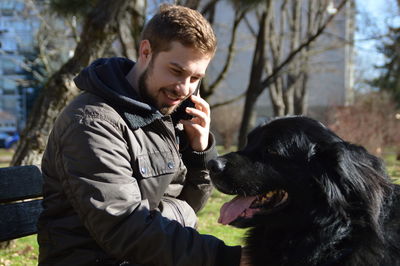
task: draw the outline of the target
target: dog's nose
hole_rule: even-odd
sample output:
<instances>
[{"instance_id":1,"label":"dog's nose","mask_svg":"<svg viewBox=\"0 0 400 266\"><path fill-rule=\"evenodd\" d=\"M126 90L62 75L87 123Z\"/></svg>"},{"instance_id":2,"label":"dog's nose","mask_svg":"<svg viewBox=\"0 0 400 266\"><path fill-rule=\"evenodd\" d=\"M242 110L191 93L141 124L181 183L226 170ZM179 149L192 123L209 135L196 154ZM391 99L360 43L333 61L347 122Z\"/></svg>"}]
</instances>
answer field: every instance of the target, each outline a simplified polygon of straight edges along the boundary
<instances>
[{"instance_id":1,"label":"dog's nose","mask_svg":"<svg viewBox=\"0 0 400 266\"><path fill-rule=\"evenodd\" d=\"M225 160L221 158L216 158L218 159L213 159L209 161L208 161L207 165L207 169L214 173L219 173L223 171L226 163L226 160Z\"/></svg>"}]
</instances>

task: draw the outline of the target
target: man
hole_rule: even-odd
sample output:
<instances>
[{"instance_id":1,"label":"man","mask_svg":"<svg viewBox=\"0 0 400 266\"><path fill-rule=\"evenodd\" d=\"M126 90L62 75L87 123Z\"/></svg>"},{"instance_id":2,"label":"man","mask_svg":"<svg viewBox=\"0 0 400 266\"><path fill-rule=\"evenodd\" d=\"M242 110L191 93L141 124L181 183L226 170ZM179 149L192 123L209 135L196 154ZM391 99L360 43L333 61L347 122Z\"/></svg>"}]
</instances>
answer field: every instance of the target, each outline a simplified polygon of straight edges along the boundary
<instances>
[{"instance_id":1,"label":"man","mask_svg":"<svg viewBox=\"0 0 400 266\"><path fill-rule=\"evenodd\" d=\"M121 58L99 59L83 70L75 79L76 86L84 91L70 103L59 116L50 135L42 163L44 182L44 210L38 222L39 265L239 265L241 247L228 247L221 241L211 236L201 235L194 229L197 220L195 212L202 208L211 192L211 185L205 163L216 154L213 136L209 133L210 119L210 109L208 104L198 96L193 95L216 49L216 39L208 22L196 11L184 7L164 5L146 26L142 35L137 63ZM194 103L194 108L187 108L183 111L193 116L191 120L183 120L174 112L181 103L188 98Z\"/></svg>"}]
</instances>

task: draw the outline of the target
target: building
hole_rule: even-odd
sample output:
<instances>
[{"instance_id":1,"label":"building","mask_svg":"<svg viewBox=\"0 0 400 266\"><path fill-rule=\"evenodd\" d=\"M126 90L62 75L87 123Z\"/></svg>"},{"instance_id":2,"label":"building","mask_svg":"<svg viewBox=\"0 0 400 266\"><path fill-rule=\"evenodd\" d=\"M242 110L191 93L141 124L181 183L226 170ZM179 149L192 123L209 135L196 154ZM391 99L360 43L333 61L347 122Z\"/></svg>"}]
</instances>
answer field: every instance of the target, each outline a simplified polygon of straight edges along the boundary
<instances>
[{"instance_id":1,"label":"building","mask_svg":"<svg viewBox=\"0 0 400 266\"><path fill-rule=\"evenodd\" d=\"M2 0L0 3L0 114L0 132L5 132L9 133L18 132L23 128L26 122L26 97L34 91L30 86L29 82L25 82L30 79L29 75L25 68L27 57L32 56L35 52L35 47L34 43L35 33L38 27L39 23L33 11L26 6L25 1L21 0Z\"/></svg>"}]
</instances>

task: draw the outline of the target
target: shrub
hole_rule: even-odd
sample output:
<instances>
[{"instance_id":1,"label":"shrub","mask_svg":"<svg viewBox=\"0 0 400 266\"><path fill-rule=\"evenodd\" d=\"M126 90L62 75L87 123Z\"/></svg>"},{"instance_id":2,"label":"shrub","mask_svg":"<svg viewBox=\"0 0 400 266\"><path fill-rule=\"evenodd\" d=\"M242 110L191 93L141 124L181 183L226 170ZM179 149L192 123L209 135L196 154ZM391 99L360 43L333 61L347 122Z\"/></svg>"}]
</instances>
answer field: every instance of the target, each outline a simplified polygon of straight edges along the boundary
<instances>
[{"instance_id":1,"label":"shrub","mask_svg":"<svg viewBox=\"0 0 400 266\"><path fill-rule=\"evenodd\" d=\"M230 150L231 146L235 143L240 126L243 110L243 104L238 104L236 103L234 104L225 105L218 107L212 109L211 120L212 118L211 126L213 131L217 136L217 141L221 143L226 151Z\"/></svg>"},{"instance_id":2,"label":"shrub","mask_svg":"<svg viewBox=\"0 0 400 266\"><path fill-rule=\"evenodd\" d=\"M373 154L380 155L385 147L394 147L398 154L400 150L399 143L400 145L400 125L399 112L396 108L395 104L387 93L379 92L372 92L367 94L359 95L356 98L355 104L351 106L339 107L332 108L328 112L328 126L340 136L346 140L366 147Z\"/></svg>"}]
</instances>

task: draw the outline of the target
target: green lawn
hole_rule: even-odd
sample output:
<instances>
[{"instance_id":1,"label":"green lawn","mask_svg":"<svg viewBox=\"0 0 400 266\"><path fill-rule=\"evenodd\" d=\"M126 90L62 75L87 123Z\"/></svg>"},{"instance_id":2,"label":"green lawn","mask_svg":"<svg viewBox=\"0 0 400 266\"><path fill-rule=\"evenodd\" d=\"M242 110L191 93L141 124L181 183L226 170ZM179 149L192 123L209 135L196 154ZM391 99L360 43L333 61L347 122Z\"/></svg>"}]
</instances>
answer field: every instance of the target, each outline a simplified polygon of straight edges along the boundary
<instances>
[{"instance_id":1,"label":"green lawn","mask_svg":"<svg viewBox=\"0 0 400 266\"><path fill-rule=\"evenodd\" d=\"M210 199L204 209L199 212L199 227L198 229L200 233L213 235L219 238L224 241L228 245L239 245L243 243L242 240L245 230L243 229L237 229L233 227L229 226L225 226L217 223L219 215L219 210L222 204L230 200L233 196L227 196L215 190L214 191Z\"/></svg>"},{"instance_id":2,"label":"green lawn","mask_svg":"<svg viewBox=\"0 0 400 266\"><path fill-rule=\"evenodd\" d=\"M400 161L396 160L396 155L394 152L390 152L390 153L385 154L384 158L387 168L389 176L393 179L395 183L400 184Z\"/></svg>"},{"instance_id":3,"label":"green lawn","mask_svg":"<svg viewBox=\"0 0 400 266\"><path fill-rule=\"evenodd\" d=\"M16 240L12 241L9 248L3 249L0 250L0 266L30 266L37 265L38 247L36 240L36 235L26 237Z\"/></svg>"},{"instance_id":4,"label":"green lawn","mask_svg":"<svg viewBox=\"0 0 400 266\"><path fill-rule=\"evenodd\" d=\"M11 149L0 149L0 167L5 167L9 166L9 162L11 161L13 153L13 150Z\"/></svg>"}]
</instances>

